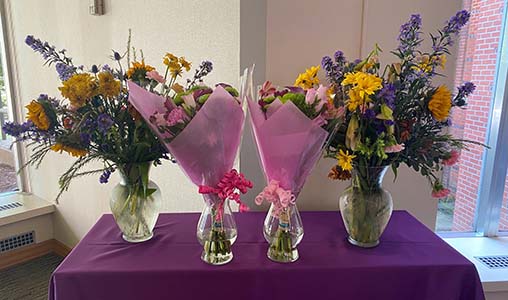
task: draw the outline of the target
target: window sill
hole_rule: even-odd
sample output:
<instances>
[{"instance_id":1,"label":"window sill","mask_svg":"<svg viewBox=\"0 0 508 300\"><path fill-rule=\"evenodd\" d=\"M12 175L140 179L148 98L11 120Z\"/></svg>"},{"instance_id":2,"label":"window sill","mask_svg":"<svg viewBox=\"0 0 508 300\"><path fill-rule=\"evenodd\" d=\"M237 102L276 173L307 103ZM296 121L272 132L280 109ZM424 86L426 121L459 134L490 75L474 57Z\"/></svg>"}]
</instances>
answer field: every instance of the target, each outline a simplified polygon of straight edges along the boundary
<instances>
[{"instance_id":1,"label":"window sill","mask_svg":"<svg viewBox=\"0 0 508 300\"><path fill-rule=\"evenodd\" d=\"M55 210L55 206L52 204L34 195L25 193L13 193L0 196L0 206L5 205L9 203L16 202L22 204L21 206L7 209L0 211L0 226L6 225L25 220L39 216L53 213Z\"/></svg>"},{"instance_id":2,"label":"window sill","mask_svg":"<svg viewBox=\"0 0 508 300\"><path fill-rule=\"evenodd\" d=\"M508 237L458 237L454 238L444 238L445 241L467 258L476 266L485 292L499 292L508 291L508 269L491 269L485 266L485 265L475 258L475 256L503 255L507 255L508 243Z\"/></svg>"}]
</instances>

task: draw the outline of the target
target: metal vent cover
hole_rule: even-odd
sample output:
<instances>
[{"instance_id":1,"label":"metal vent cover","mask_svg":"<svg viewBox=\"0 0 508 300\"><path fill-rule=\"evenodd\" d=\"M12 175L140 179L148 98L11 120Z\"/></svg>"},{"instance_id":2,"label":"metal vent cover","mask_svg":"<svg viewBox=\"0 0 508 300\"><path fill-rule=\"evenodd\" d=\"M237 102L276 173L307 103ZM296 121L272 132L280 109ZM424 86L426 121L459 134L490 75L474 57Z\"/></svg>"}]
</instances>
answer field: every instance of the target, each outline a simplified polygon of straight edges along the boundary
<instances>
[{"instance_id":1,"label":"metal vent cover","mask_svg":"<svg viewBox=\"0 0 508 300\"><path fill-rule=\"evenodd\" d=\"M33 231L29 232L16 235L0 240L0 253L1 253L22 247L28 245L33 244L35 241L35 233L36 232Z\"/></svg>"},{"instance_id":2,"label":"metal vent cover","mask_svg":"<svg viewBox=\"0 0 508 300\"><path fill-rule=\"evenodd\" d=\"M9 202L11 203L1 204L0 207L0 211L3 211L19 207L23 206L24 205L18 202Z\"/></svg>"},{"instance_id":3,"label":"metal vent cover","mask_svg":"<svg viewBox=\"0 0 508 300\"><path fill-rule=\"evenodd\" d=\"M491 269L499 269L508 268L508 255L495 255L493 256L476 256L475 258L481 262L486 266Z\"/></svg>"}]
</instances>

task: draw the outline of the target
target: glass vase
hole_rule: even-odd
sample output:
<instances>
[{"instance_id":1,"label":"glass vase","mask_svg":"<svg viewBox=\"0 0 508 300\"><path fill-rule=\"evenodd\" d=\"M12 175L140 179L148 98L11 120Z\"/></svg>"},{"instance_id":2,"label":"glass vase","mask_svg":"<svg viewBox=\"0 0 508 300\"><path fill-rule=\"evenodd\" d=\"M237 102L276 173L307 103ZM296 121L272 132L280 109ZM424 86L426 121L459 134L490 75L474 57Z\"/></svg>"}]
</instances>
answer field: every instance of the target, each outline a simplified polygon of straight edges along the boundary
<instances>
[{"instance_id":1,"label":"glass vase","mask_svg":"<svg viewBox=\"0 0 508 300\"><path fill-rule=\"evenodd\" d=\"M203 248L201 259L205 262L212 265L222 265L230 262L233 258L232 246L236 240L237 236L237 227L229 203L229 199L222 201L216 195L210 194L204 195L205 201L205 206L201 214L197 227L197 237Z\"/></svg>"},{"instance_id":2,"label":"glass vase","mask_svg":"<svg viewBox=\"0 0 508 300\"><path fill-rule=\"evenodd\" d=\"M302 241L304 232L301 218L297 208L296 204L292 204L278 212L276 210L274 204L271 204L270 208L264 222L263 234L266 240L269 244L267 255L272 261L283 263L294 262L300 257L297 249L298 244Z\"/></svg>"},{"instance_id":3,"label":"glass vase","mask_svg":"<svg viewBox=\"0 0 508 300\"><path fill-rule=\"evenodd\" d=\"M391 194L382 187L382 180L388 168L387 166L376 167L354 166L352 173L351 184L342 194L339 199L339 204L340 210L345 227L348 233L348 241L353 245L365 248L376 247L379 243L379 239L386 227L391 216L393 208L393 204Z\"/></svg>"},{"instance_id":4,"label":"glass vase","mask_svg":"<svg viewBox=\"0 0 508 300\"><path fill-rule=\"evenodd\" d=\"M122 233L122 237L126 241L134 243L146 241L153 237L153 231L159 214L161 203L161 193L159 187L153 181L149 180L149 174L151 162L134 163L117 166L121 177L120 181L113 189L110 200L110 207L115 220Z\"/></svg>"}]
</instances>

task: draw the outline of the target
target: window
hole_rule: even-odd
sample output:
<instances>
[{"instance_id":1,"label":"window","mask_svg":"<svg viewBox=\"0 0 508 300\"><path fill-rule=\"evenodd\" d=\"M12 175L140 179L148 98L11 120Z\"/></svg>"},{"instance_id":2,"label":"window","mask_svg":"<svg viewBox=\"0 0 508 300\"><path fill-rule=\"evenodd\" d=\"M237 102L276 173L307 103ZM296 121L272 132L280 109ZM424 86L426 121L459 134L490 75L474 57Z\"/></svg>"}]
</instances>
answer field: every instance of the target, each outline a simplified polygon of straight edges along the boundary
<instances>
[{"instance_id":1,"label":"window","mask_svg":"<svg viewBox=\"0 0 508 300\"><path fill-rule=\"evenodd\" d=\"M457 109L453 111L451 120L453 124L451 131L455 136L488 145L491 149L486 149L479 145L471 145L468 151L461 151L460 162L444 170L443 180L451 190L450 197L439 201L436 231L473 232L490 236L497 235L498 230L508 230L508 213L506 200L508 191L506 174L508 163L508 156L504 154L508 149L508 93L507 81L508 69L508 47L505 0L466 0L463 5L471 11L472 15L468 28L462 34L458 47L458 57L456 77L456 85L466 81L473 81L477 87L475 92L469 99L466 111Z\"/></svg>"},{"instance_id":2,"label":"window","mask_svg":"<svg viewBox=\"0 0 508 300\"><path fill-rule=\"evenodd\" d=\"M14 98L15 82L10 80L13 73L12 67L14 64L9 55L10 51L8 42L9 36L7 15L5 12L4 2L0 2L0 96L0 122L2 126L7 121L18 121L19 111L15 104ZM18 191L27 191L28 187L24 170L18 175L17 171L22 165L23 154L19 146L15 146L11 147L12 141L11 137L7 136L0 126L0 194Z\"/></svg>"}]
</instances>

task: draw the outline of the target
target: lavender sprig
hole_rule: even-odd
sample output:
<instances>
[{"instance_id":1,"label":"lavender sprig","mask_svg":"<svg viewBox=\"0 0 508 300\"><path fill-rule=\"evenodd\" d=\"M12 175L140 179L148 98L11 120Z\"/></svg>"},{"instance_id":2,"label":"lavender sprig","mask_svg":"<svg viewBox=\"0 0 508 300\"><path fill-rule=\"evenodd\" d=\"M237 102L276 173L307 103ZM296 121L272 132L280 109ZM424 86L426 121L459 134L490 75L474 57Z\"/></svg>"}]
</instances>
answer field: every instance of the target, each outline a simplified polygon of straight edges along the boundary
<instances>
[{"instance_id":1,"label":"lavender sprig","mask_svg":"<svg viewBox=\"0 0 508 300\"><path fill-rule=\"evenodd\" d=\"M36 52L40 53L45 61L44 65L50 65L54 63L56 64L56 70L61 80L66 80L76 72L76 68L72 62L72 58L66 56L65 54L66 50L64 49L57 51L55 50L55 46L50 45L48 42L43 42L31 35L28 35L25 39L25 43L29 46Z\"/></svg>"},{"instance_id":2,"label":"lavender sprig","mask_svg":"<svg viewBox=\"0 0 508 300\"><path fill-rule=\"evenodd\" d=\"M192 80L188 79L187 81L188 83L187 88L189 88L196 84L197 82L201 83L203 82L203 78L209 74L213 70L213 66L212 62L208 61L203 61L195 71L195 73Z\"/></svg>"}]
</instances>

